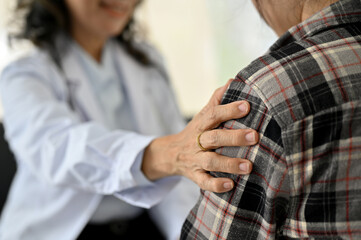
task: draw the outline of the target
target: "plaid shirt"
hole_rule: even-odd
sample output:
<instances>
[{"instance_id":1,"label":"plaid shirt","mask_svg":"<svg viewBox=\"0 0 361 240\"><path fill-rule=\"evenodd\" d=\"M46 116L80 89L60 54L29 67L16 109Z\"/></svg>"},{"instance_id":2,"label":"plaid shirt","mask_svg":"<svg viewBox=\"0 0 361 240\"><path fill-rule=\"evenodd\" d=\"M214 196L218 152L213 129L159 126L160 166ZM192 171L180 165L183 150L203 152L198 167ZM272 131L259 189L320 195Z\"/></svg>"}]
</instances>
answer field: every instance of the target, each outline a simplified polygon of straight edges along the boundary
<instances>
[{"instance_id":1,"label":"plaid shirt","mask_svg":"<svg viewBox=\"0 0 361 240\"><path fill-rule=\"evenodd\" d=\"M304 239L361 239L361 0L342 0L324 9L302 23L292 28L275 43L267 54L257 59L239 73L224 96L223 104L245 99L251 103L251 112L247 117L224 123L221 127L230 129L249 128L256 129L260 134L260 141L258 145L250 147L225 147L217 150L220 154L249 159L255 164L252 173L248 176L212 173L216 177L231 177L235 183L235 190L220 194L203 191L199 200L188 216L183 226L181 239L287 239L291 238Z\"/></svg>"}]
</instances>

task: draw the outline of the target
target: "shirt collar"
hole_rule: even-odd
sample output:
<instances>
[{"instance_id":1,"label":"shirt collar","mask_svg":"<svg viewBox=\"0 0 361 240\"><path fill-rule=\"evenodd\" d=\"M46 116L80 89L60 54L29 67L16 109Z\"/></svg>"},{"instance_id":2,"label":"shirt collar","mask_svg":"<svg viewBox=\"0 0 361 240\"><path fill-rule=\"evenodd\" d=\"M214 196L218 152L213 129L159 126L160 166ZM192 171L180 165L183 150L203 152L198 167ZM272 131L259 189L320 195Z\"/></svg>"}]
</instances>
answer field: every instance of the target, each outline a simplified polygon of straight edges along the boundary
<instances>
[{"instance_id":1,"label":"shirt collar","mask_svg":"<svg viewBox=\"0 0 361 240\"><path fill-rule=\"evenodd\" d=\"M361 0L341 0L323 9L301 23L291 28L282 36L271 46L270 51L273 51L292 42L297 41L316 34L320 32L338 25L352 23L357 22L361 22Z\"/></svg>"}]
</instances>

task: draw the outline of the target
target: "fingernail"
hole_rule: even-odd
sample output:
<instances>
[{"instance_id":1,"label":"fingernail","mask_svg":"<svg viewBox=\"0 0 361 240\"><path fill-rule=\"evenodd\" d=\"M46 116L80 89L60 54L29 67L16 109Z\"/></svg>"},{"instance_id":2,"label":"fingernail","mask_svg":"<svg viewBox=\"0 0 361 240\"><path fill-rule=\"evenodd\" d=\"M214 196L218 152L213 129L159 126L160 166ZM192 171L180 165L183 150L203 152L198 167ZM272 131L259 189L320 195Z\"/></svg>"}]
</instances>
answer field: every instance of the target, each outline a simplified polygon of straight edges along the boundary
<instances>
[{"instance_id":1,"label":"fingernail","mask_svg":"<svg viewBox=\"0 0 361 240\"><path fill-rule=\"evenodd\" d=\"M247 163L241 163L239 166L240 170L244 172L249 172L249 164Z\"/></svg>"},{"instance_id":2,"label":"fingernail","mask_svg":"<svg viewBox=\"0 0 361 240\"><path fill-rule=\"evenodd\" d=\"M247 133L245 136L245 139L249 142L254 142L256 137L254 132L249 132L251 133Z\"/></svg>"},{"instance_id":3,"label":"fingernail","mask_svg":"<svg viewBox=\"0 0 361 240\"><path fill-rule=\"evenodd\" d=\"M239 108L241 112L247 112L248 108L247 104L245 103L243 103L239 105L238 108Z\"/></svg>"},{"instance_id":4,"label":"fingernail","mask_svg":"<svg viewBox=\"0 0 361 240\"><path fill-rule=\"evenodd\" d=\"M223 185L225 189L232 189L233 187L233 183L231 182L225 182L227 183L223 183L225 184Z\"/></svg>"}]
</instances>

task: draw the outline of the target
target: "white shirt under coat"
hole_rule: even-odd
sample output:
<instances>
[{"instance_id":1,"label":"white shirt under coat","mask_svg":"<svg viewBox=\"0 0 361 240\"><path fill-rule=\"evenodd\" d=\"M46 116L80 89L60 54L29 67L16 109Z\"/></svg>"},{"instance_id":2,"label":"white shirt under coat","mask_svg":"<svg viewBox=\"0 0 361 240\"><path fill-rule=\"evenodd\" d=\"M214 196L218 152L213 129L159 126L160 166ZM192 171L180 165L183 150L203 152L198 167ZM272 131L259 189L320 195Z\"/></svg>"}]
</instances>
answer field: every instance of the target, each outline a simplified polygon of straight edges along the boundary
<instances>
[{"instance_id":1,"label":"white shirt under coat","mask_svg":"<svg viewBox=\"0 0 361 240\"><path fill-rule=\"evenodd\" d=\"M112 40L107 43L103 51L101 63L97 63L91 58L75 43L61 38L57 47L63 48L65 53L62 59L63 72L59 70L46 52L38 50L31 55L12 63L3 71L0 81L0 89L4 110L4 123L8 140L17 160L18 168L6 205L0 220L0 239L45 239L74 239L88 222L101 222L116 218L131 218L139 214L142 208L150 208L150 214L169 239L176 239L187 214L195 202L198 195L197 187L189 181L179 177L170 177L154 182L147 181L140 170L142 155L146 146L157 136L179 132L185 126L165 75L155 67L144 67L127 54L118 43ZM162 64L157 53L147 45L140 45L161 68ZM68 82L75 111L71 109L68 103L69 95Z\"/></svg>"}]
</instances>

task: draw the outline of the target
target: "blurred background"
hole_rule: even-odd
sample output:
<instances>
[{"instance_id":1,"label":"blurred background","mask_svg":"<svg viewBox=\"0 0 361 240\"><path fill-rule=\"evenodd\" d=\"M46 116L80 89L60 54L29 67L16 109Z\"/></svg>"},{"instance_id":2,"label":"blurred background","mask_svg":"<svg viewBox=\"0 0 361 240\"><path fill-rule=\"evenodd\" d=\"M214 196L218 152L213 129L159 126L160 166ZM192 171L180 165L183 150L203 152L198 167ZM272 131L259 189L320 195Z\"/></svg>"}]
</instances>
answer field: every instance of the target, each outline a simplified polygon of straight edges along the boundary
<instances>
[{"instance_id":1,"label":"blurred background","mask_svg":"<svg viewBox=\"0 0 361 240\"><path fill-rule=\"evenodd\" d=\"M164 57L168 67L174 89L180 106L184 116L189 118L199 111L208 100L215 89L223 84L230 78L234 77L242 68L246 66L255 58L263 54L276 39L275 35L263 22L256 12L250 0L145 0L136 15L145 31L145 37L160 50ZM15 0L0 0L0 71L10 61L25 53L32 47L27 44L16 45L16 49L9 48L7 42L8 23L15 18L12 14ZM2 115L1 104L0 105L0 119Z\"/></svg>"}]
</instances>

